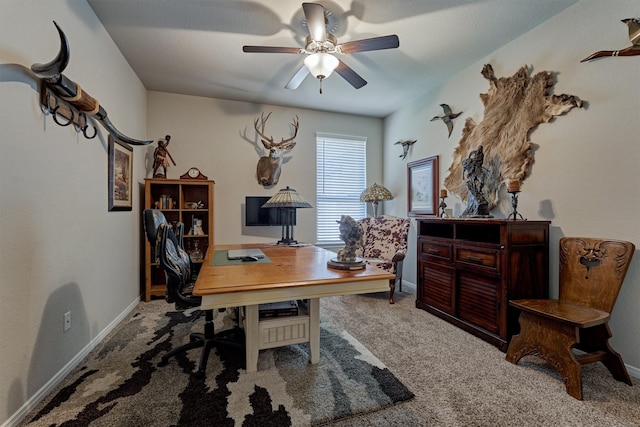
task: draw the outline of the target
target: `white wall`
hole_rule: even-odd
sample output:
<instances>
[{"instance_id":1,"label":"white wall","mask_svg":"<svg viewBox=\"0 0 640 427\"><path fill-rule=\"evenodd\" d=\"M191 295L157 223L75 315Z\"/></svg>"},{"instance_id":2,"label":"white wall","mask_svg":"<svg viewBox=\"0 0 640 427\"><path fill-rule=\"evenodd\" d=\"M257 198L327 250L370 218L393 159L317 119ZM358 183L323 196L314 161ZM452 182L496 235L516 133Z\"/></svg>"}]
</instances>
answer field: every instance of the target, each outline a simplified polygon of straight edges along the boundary
<instances>
[{"instance_id":1,"label":"white wall","mask_svg":"<svg viewBox=\"0 0 640 427\"><path fill-rule=\"evenodd\" d=\"M215 242L220 244L244 242L277 241L281 235L281 227L244 227L243 207L246 196L270 196L289 185L314 207L316 195L315 181L316 167L316 132L362 136L367 138L368 183L382 182L382 119L255 104L149 91L148 134L157 140L168 134L172 136L169 150L178 165L169 167L168 178L177 178L193 166L197 167L210 179L215 180ZM279 182L271 188L265 188L258 183L256 177L256 167L259 157L267 154L254 129L254 120L262 114L272 112L264 131L277 142L292 135L290 124L294 116L298 116L300 125L295 147L286 153ZM298 209L295 237L298 241L315 242L315 209ZM153 146L149 147L147 176L151 176Z\"/></svg>"},{"instance_id":2,"label":"white wall","mask_svg":"<svg viewBox=\"0 0 640 427\"><path fill-rule=\"evenodd\" d=\"M97 139L87 140L69 127L59 127L40 111L38 86L29 69L33 63L47 63L57 55L60 43L53 19L61 26L69 39L71 59L65 74L77 82L103 105L115 125L125 134L139 138L146 137L146 91L85 1L0 0L0 238L0 424L6 420L139 297L139 245L140 227L139 192L135 197L136 206L132 212L107 212L107 133L101 128ZM142 152L135 148L135 182L142 182L144 170ZM63 334L63 314L72 311L72 330Z\"/></svg>"},{"instance_id":3,"label":"white wall","mask_svg":"<svg viewBox=\"0 0 640 427\"><path fill-rule=\"evenodd\" d=\"M637 218L640 207L640 182L637 171L640 164L640 78L640 57L605 58L586 63L578 62L597 50L614 50L629 46L628 28L619 20L638 16L638 0L617 0L613 2L583 0L452 78L440 88L418 98L386 119L384 142L384 184L403 196L385 204L388 214L406 215L406 166L398 160L396 141L403 139L418 139L404 163L436 155L440 155L440 184L444 182L466 118L471 116L477 123L483 119L483 107L478 94L487 92L489 85L480 73L484 64L491 63L497 77L512 76L523 64L533 68L532 72L549 71L558 73L554 93L575 95L585 101L585 108L573 110L549 123L542 124L529 136L535 147L535 160L530 177L523 182L518 209L529 220L551 220L551 260L550 267L551 295L557 296L558 278L558 241L561 236L586 236L616 238L630 241L640 248L640 223ZM640 317L637 309L640 305L640 256L637 251L609 324L613 333L612 345L621 353L626 364L631 365L636 376L640 373ZM433 116L441 114L440 102L464 113L454 121L454 130L449 140L443 123L429 121ZM414 255L405 262L404 275L409 282L416 282L416 259ZM459 214L465 205L455 197L449 197L446 202ZM409 254L415 254L415 225L411 232ZM491 212L497 217L505 217L511 209L507 209Z\"/></svg>"}]
</instances>

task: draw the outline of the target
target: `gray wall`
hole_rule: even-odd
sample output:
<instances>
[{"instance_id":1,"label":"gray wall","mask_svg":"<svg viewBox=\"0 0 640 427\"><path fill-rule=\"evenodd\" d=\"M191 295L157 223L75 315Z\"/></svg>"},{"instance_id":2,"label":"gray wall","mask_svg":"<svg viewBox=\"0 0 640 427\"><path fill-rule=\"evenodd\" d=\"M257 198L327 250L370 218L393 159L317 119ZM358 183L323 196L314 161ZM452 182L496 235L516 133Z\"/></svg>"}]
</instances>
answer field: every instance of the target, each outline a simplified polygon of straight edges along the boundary
<instances>
[{"instance_id":1,"label":"gray wall","mask_svg":"<svg viewBox=\"0 0 640 427\"><path fill-rule=\"evenodd\" d=\"M428 120L439 112L442 101L480 122L483 111L478 95L489 87L480 73L483 63L492 63L497 76L511 75L522 65L559 72L555 92L575 94L589 103L587 108L575 110L551 123L541 125L530 137L537 146L532 176L524 182L519 208L527 218L552 220L552 292L557 292L557 241L561 235L586 235L623 238L640 245L640 224L633 215L640 210L640 193L635 172L640 161L640 121L639 58L608 58L585 64L577 62L595 50L627 47L626 29L619 19L637 16L637 0L582 1L464 71L438 89L420 97L384 120L151 92L147 93L85 1L0 0L0 137L2 152L0 159L0 342L0 410L0 422L13 420L49 386L136 303L139 296L141 191L138 187L132 212L107 212L107 145L105 131L89 142L69 128L58 127L39 109L37 84L27 67L54 58L59 46L52 20L58 21L70 39L72 58L66 73L101 102L118 128L132 137L156 139L172 134L170 150L179 166L171 167L168 175L175 178L194 165L215 181L216 243L279 239L279 230L242 229L241 206L245 195L270 195L286 184L296 188L312 205L315 199L314 132L325 132L368 136L369 182L382 181L397 198L381 205L385 213L406 216L406 162L439 154L442 183L464 122L458 119L453 135L447 140L443 124ZM262 152L252 128L253 119L263 112L273 111L267 130L274 136L287 134L291 116L298 113L302 132L282 172L280 184L269 190L261 188L254 179L255 164ZM636 316L640 300L640 256L636 256L612 318L613 342L631 368L632 374L640 378L640 317ZM140 187L150 171L152 147L134 148L135 180ZM314 241L314 210L301 210L296 235L300 240ZM411 237L404 278L415 283L415 228ZM412 138L418 139L406 161L400 161L395 141ZM71 332L62 333L62 315L71 309L74 323ZM450 206L461 201L449 198Z\"/></svg>"},{"instance_id":2,"label":"gray wall","mask_svg":"<svg viewBox=\"0 0 640 427\"><path fill-rule=\"evenodd\" d=\"M640 247L640 221L636 218L640 208L640 191L637 170L640 163L640 112L640 57L605 58L587 63L578 62L597 50L622 48L629 45L628 30L620 19L638 16L638 2L634 0L618 0L610 2L583 0L450 79L445 85L420 97L385 119L384 143L385 185L397 195L394 201L384 203L387 213L406 216L406 165L397 159L397 147L392 143L402 139L418 139L404 163L436 155L440 156L440 186L446 177L466 119L471 116L478 124L483 118L483 107L478 94L487 92L489 85L481 74L483 64L491 63L497 77L512 76L523 64L532 67L532 75L543 70L557 73L553 94L573 94L585 101L585 107L573 110L549 123L542 124L530 134L535 158L530 177L523 182L517 209L529 220L551 220L551 256L550 268L551 294L557 296L558 278L558 241L561 236L592 236L628 240ZM640 317L637 309L640 305L640 255L636 253L610 322L613 335L612 344L631 368L631 374L640 378ZM447 103L456 111L465 112L454 121L454 131L449 139L443 123L428 121L441 113L440 103ZM406 280L416 283L416 258L414 254L405 262L404 273ZM456 197L449 197L445 202L459 214L464 208L464 203ZM505 208L492 211L495 216L505 218L511 207L508 201ZM416 252L414 221L411 232L409 254Z\"/></svg>"},{"instance_id":3,"label":"gray wall","mask_svg":"<svg viewBox=\"0 0 640 427\"><path fill-rule=\"evenodd\" d=\"M382 119L247 103L149 91L148 134L157 139L172 134L169 149L178 166L169 167L168 178L177 178L192 166L196 166L210 179L215 180L215 242L221 244L239 242L276 241L281 237L281 227L244 227L243 207L246 195L270 196L288 185L296 190L307 201L315 206L316 190L316 132L347 135L363 136L367 138L367 180L371 183L382 180ZM285 153L279 182L271 188L265 188L258 183L256 177L256 167L259 157L268 154L254 131L254 120L262 114L272 113L266 124L266 134L273 137L276 142L291 135L290 124L294 116L298 116L300 126L295 147ZM295 238L300 241L315 242L315 209L298 209ZM150 159L154 148L148 147L148 154ZM146 171L151 177L151 169Z\"/></svg>"},{"instance_id":4,"label":"gray wall","mask_svg":"<svg viewBox=\"0 0 640 427\"><path fill-rule=\"evenodd\" d=\"M103 129L96 139L87 140L69 127L59 127L40 110L37 82L28 69L32 64L48 62L57 55L61 43L52 21L56 20L70 40L71 60L65 73L104 105L115 125L126 134L139 138L146 137L147 92L85 1L0 0L0 174L0 386L0 423L4 422L62 370L139 298L139 258L140 208L125 212L107 212L107 137ZM144 154L135 148L135 183L142 181L144 174ZM63 312L72 312L72 329L63 334Z\"/></svg>"}]
</instances>

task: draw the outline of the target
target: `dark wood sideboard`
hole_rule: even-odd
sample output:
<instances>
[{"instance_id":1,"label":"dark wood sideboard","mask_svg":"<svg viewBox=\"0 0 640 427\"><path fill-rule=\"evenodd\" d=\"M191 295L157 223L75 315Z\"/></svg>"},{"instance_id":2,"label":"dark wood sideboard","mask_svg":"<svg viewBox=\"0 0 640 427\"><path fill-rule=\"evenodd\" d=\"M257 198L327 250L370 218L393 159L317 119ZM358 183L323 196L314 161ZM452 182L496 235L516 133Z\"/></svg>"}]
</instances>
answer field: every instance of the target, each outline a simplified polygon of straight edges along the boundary
<instances>
[{"instance_id":1,"label":"dark wood sideboard","mask_svg":"<svg viewBox=\"0 0 640 427\"><path fill-rule=\"evenodd\" d=\"M549 221L519 221L499 219L447 219L432 217L428 218L417 218L417 294L416 307L423 309L473 334L505 351L512 336L519 332L518 311L509 306L508 300L524 298L547 298L549 285Z\"/></svg>"}]
</instances>

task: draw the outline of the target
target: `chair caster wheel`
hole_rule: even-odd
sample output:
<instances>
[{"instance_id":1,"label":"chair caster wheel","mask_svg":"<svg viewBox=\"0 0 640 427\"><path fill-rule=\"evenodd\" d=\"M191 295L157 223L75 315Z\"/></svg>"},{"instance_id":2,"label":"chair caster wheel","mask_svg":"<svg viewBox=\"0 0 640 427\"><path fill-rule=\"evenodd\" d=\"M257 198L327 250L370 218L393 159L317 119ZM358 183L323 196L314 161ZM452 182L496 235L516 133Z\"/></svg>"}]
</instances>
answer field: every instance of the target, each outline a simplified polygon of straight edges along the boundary
<instances>
[{"instance_id":1,"label":"chair caster wheel","mask_svg":"<svg viewBox=\"0 0 640 427\"><path fill-rule=\"evenodd\" d=\"M167 365L168 361L163 358L162 358L160 362L158 364L159 367L162 367Z\"/></svg>"},{"instance_id":2,"label":"chair caster wheel","mask_svg":"<svg viewBox=\"0 0 640 427\"><path fill-rule=\"evenodd\" d=\"M205 372L200 370L198 370L193 374L196 378L203 379L205 378Z\"/></svg>"}]
</instances>

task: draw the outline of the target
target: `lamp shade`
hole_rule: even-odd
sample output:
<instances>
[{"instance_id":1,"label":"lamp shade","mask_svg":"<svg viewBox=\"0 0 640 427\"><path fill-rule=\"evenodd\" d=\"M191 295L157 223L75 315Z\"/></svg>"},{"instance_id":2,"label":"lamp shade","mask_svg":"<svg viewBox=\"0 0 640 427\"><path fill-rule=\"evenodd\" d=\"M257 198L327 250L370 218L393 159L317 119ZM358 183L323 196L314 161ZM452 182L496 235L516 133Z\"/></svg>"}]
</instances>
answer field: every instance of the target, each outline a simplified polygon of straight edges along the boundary
<instances>
[{"instance_id":1,"label":"lamp shade","mask_svg":"<svg viewBox=\"0 0 640 427\"><path fill-rule=\"evenodd\" d=\"M360 198L360 202L370 202L373 204L374 212L374 217L377 217L377 209L379 201L389 200L393 199L393 196L389 190L383 186L381 186L375 183L361 193Z\"/></svg>"},{"instance_id":2,"label":"lamp shade","mask_svg":"<svg viewBox=\"0 0 640 427\"><path fill-rule=\"evenodd\" d=\"M265 204L262 205L263 208L311 208L312 206L307 202L297 193L295 189L291 189L288 185L285 189L282 189L268 200Z\"/></svg>"},{"instance_id":3,"label":"lamp shade","mask_svg":"<svg viewBox=\"0 0 640 427\"><path fill-rule=\"evenodd\" d=\"M360 202L376 202L393 199L393 196L389 190L383 186L382 186L375 183L362 192L360 196Z\"/></svg>"},{"instance_id":4,"label":"lamp shade","mask_svg":"<svg viewBox=\"0 0 640 427\"><path fill-rule=\"evenodd\" d=\"M293 229L295 209L300 208L311 208L312 206L307 202L293 189L288 186L286 188L279 191L264 204L263 203L262 208L276 208L283 213L284 217L282 225L282 238L276 243L284 245L295 245L299 243L294 238Z\"/></svg>"},{"instance_id":5,"label":"lamp shade","mask_svg":"<svg viewBox=\"0 0 640 427\"><path fill-rule=\"evenodd\" d=\"M330 76L333 71L337 68L339 61L336 57L330 54L319 52L321 53L315 53L310 55L305 58L304 63L307 67L313 76L319 79L324 79Z\"/></svg>"}]
</instances>

